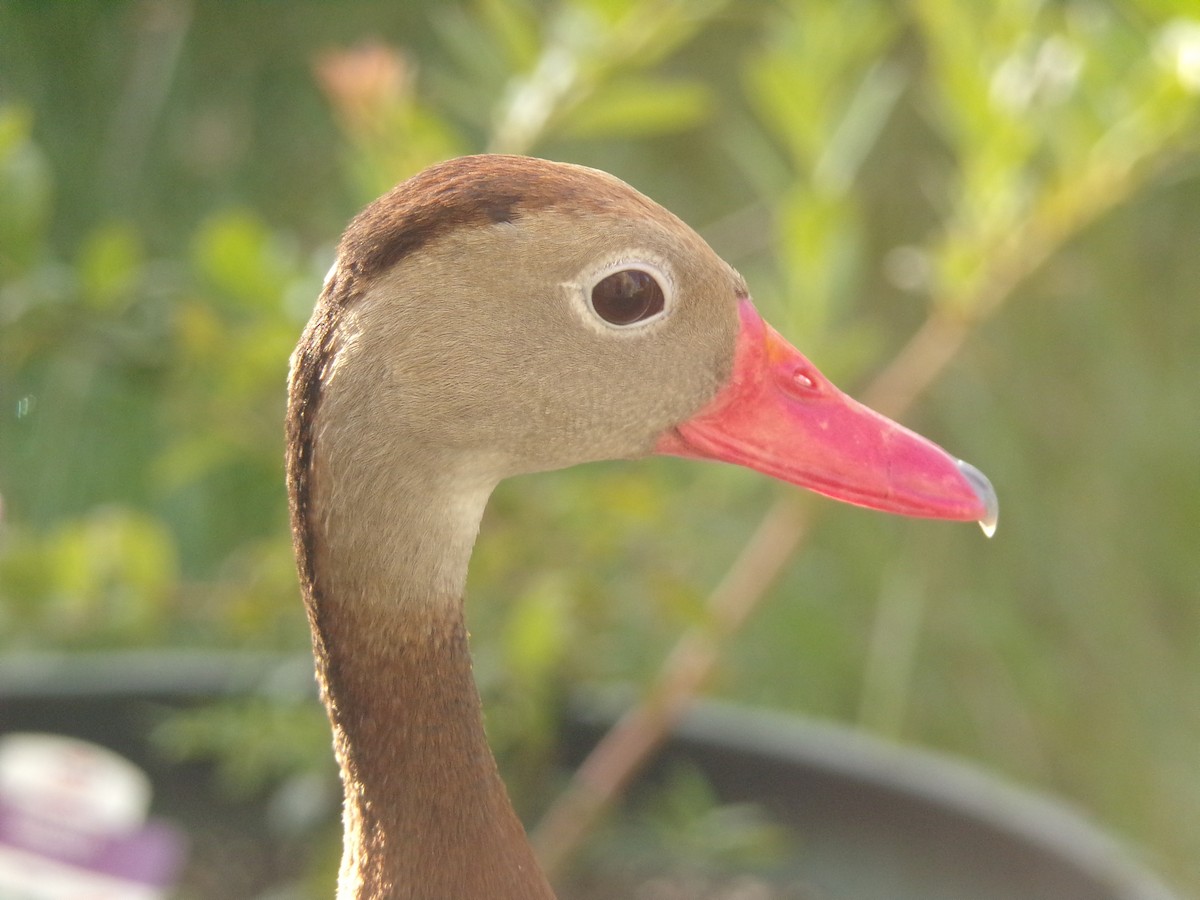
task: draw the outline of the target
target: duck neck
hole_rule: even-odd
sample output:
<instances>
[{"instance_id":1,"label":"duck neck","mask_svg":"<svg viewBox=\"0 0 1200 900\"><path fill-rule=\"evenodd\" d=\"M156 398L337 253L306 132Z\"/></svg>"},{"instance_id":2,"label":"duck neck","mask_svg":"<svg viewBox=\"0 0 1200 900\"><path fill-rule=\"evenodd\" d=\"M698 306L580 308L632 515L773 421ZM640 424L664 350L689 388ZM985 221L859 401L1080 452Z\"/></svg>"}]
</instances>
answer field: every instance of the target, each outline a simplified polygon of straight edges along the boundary
<instances>
[{"instance_id":1,"label":"duck neck","mask_svg":"<svg viewBox=\"0 0 1200 900\"><path fill-rule=\"evenodd\" d=\"M553 898L511 804L486 740L478 691L473 679L461 597L469 555L489 490L450 489L445 479L415 476L411 469L400 483L365 485L359 492L339 484L319 493L339 503L314 503L315 539L309 607L319 679L331 722L345 793L345 843L338 898L519 899Z\"/></svg>"}]
</instances>

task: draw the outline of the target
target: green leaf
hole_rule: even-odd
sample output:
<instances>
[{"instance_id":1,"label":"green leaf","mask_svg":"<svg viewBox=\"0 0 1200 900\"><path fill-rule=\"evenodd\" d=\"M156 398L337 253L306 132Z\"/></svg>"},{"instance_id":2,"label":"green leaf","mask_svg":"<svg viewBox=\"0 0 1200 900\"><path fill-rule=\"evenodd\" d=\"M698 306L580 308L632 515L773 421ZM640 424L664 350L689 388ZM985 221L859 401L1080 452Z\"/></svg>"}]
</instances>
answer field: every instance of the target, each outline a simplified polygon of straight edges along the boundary
<instances>
[{"instance_id":1,"label":"green leaf","mask_svg":"<svg viewBox=\"0 0 1200 900\"><path fill-rule=\"evenodd\" d=\"M843 192L852 186L864 161L878 140L907 83L907 72L898 65L884 62L873 66L866 72L816 163L812 175L813 181L826 191Z\"/></svg>"},{"instance_id":2,"label":"green leaf","mask_svg":"<svg viewBox=\"0 0 1200 900\"><path fill-rule=\"evenodd\" d=\"M575 138L624 137L639 137L683 131L696 127L710 116L713 108L712 95L707 86L695 82L637 79L615 82L604 87L586 101L571 111L562 122L561 129L565 135Z\"/></svg>"},{"instance_id":3,"label":"green leaf","mask_svg":"<svg viewBox=\"0 0 1200 900\"><path fill-rule=\"evenodd\" d=\"M562 579L548 576L517 602L508 619L505 635L505 654L508 670L526 682L541 683L558 665L570 644L570 623L569 594Z\"/></svg>"},{"instance_id":4,"label":"green leaf","mask_svg":"<svg viewBox=\"0 0 1200 900\"><path fill-rule=\"evenodd\" d=\"M235 210L214 216L200 228L193 242L193 259L196 266L223 294L248 308L272 308L280 303L290 279L289 259L283 248L259 218L249 211Z\"/></svg>"},{"instance_id":5,"label":"green leaf","mask_svg":"<svg viewBox=\"0 0 1200 900\"><path fill-rule=\"evenodd\" d=\"M529 3L518 0L478 0L476 5L481 19L485 22L493 42L502 46L514 70L519 70L531 67L537 57L539 39L537 18Z\"/></svg>"},{"instance_id":6,"label":"green leaf","mask_svg":"<svg viewBox=\"0 0 1200 900\"><path fill-rule=\"evenodd\" d=\"M77 264L78 277L85 302L94 309L119 312L129 307L135 298L133 291L141 273L144 254L140 238L131 225L125 222L112 222L97 229L90 234L82 247Z\"/></svg>"},{"instance_id":7,"label":"green leaf","mask_svg":"<svg viewBox=\"0 0 1200 900\"><path fill-rule=\"evenodd\" d=\"M174 538L158 518L131 509L104 507L67 521L44 537L24 531L11 535L0 550L0 599L10 620L6 628L9 638L24 631L43 644L49 639L66 646L91 646L134 645L160 639L172 612L168 601L178 587L179 569Z\"/></svg>"},{"instance_id":8,"label":"green leaf","mask_svg":"<svg viewBox=\"0 0 1200 900\"><path fill-rule=\"evenodd\" d=\"M252 696L229 700L198 708L174 712L154 729L152 740L161 753L180 762L216 760L224 788L237 797L252 795L286 777L311 772L328 772L328 723L319 706L303 697L269 698Z\"/></svg>"},{"instance_id":9,"label":"green leaf","mask_svg":"<svg viewBox=\"0 0 1200 900\"><path fill-rule=\"evenodd\" d=\"M0 277L10 276L27 268L38 257L50 213L53 179L49 164L31 138L32 116L22 108L0 106Z\"/></svg>"}]
</instances>

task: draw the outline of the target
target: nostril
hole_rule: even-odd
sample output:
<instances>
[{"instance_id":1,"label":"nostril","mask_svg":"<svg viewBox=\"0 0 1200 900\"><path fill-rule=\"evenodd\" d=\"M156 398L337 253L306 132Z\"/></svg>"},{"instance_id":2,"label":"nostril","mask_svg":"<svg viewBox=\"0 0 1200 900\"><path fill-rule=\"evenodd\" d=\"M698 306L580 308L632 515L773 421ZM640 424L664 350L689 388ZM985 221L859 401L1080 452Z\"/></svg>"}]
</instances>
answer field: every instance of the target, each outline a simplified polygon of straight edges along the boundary
<instances>
[{"instance_id":1,"label":"nostril","mask_svg":"<svg viewBox=\"0 0 1200 900\"><path fill-rule=\"evenodd\" d=\"M805 392L812 392L818 390L818 383L815 377L810 371L803 367L798 367L791 373L791 380L794 386Z\"/></svg>"}]
</instances>

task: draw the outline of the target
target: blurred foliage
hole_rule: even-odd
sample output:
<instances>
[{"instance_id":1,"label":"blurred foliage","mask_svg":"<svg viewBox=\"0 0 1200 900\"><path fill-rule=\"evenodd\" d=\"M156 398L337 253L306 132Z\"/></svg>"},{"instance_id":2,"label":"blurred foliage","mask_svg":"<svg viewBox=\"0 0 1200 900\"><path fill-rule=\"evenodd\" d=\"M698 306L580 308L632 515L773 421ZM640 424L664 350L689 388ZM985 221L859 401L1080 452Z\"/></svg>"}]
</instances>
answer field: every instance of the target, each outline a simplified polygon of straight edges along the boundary
<instances>
[{"instance_id":1,"label":"blurred foliage","mask_svg":"<svg viewBox=\"0 0 1200 900\"><path fill-rule=\"evenodd\" d=\"M797 838L785 828L769 821L763 810L749 804L721 804L701 773L685 766L670 773L663 783L630 804L632 808L617 823L609 823L591 842L564 893L581 898L622 896L708 898L749 896L786 900L813 897L814 886L797 884L794 890L783 885L795 863L788 852Z\"/></svg>"},{"instance_id":2,"label":"blurred foliage","mask_svg":"<svg viewBox=\"0 0 1200 900\"><path fill-rule=\"evenodd\" d=\"M721 2L714 0L486 0L459 3L238 5L171 0L45 4L7 0L0 7L0 639L4 650L151 645L307 649L292 569L281 472L283 389L288 354L318 292L336 234L359 205L430 162L487 148L567 159L612 170L692 222L748 277L760 307L830 374L852 389L930 320L972 330L963 355L910 420L993 476L1005 504L1000 533L990 545L968 530L828 508L818 534L733 649L717 690L733 698L809 711L952 751L1068 797L1126 837L1181 887L1200 892L1200 557L1200 377L1200 256L1200 22L1192 0ZM651 461L517 479L501 487L488 510L472 571L470 617L491 732L528 804L536 807L559 699L572 684L646 678L680 629L703 619L704 599L779 486L734 469ZM163 741L181 753L232 748L231 779L245 782L328 762L317 712L281 703L274 710L203 711L172 726Z\"/></svg>"}]
</instances>

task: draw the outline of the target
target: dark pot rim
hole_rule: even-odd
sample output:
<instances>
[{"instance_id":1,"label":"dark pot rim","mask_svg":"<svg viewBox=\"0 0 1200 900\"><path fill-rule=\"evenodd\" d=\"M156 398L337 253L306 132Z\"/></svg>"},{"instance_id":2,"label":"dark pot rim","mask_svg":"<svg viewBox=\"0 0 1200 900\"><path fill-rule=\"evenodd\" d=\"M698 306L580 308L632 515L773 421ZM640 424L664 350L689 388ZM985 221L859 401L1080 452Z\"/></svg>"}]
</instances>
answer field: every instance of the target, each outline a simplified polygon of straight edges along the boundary
<instances>
[{"instance_id":1,"label":"dark pot rim","mask_svg":"<svg viewBox=\"0 0 1200 900\"><path fill-rule=\"evenodd\" d=\"M913 830L916 821L941 843L972 837L978 847L1009 846L1017 859L1039 859L1046 865L1076 872L1080 881L1096 887L1078 895L1107 900L1179 900L1179 896L1142 865L1125 846L1067 804L947 754L896 744L851 727L801 716L706 701L696 703L674 731L656 767L681 759L699 767L726 797L747 794L785 816L828 813L837 816L868 810L876 827L878 810L895 810L897 834ZM262 694L293 696L316 692L308 655L162 650L87 653L0 653L0 702L134 698L186 703L227 696ZM582 755L624 709L628 692L583 694L568 706L567 755Z\"/></svg>"}]
</instances>

